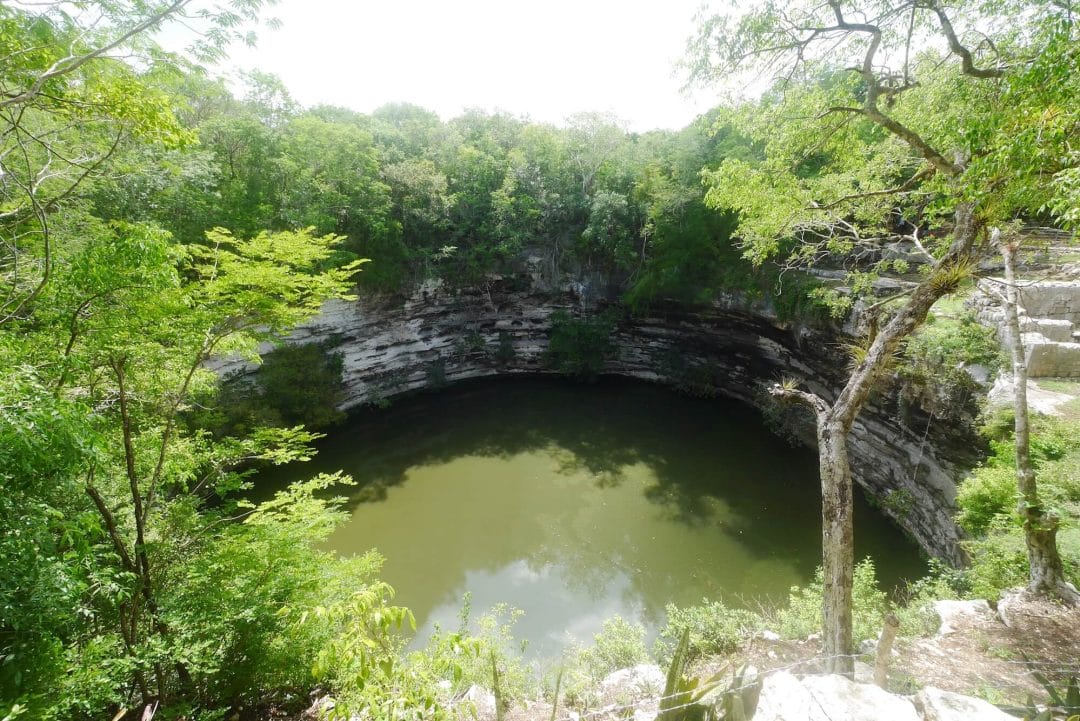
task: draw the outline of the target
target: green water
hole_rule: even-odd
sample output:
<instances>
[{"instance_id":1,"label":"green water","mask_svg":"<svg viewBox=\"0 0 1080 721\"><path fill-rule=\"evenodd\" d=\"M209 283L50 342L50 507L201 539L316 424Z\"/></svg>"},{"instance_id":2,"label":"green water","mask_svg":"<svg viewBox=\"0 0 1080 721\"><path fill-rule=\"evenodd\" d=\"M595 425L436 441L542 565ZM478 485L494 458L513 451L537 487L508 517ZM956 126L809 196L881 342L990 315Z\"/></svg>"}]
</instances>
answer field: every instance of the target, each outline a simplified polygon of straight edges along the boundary
<instances>
[{"instance_id":1,"label":"green water","mask_svg":"<svg viewBox=\"0 0 1080 721\"><path fill-rule=\"evenodd\" d=\"M388 410L361 413L322 442L315 461L264 477L263 486L325 470L345 469L361 484L351 504L352 519L331 538L333 549L350 555L376 548L387 558L383 576L398 591L396 601L413 609L422 642L436 624L455 629L464 594L470 592L473 615L503 601L525 611L514 630L537 654L554 655L571 638L588 641L605 618L618 614L654 629L663 623L665 603L690 604L719 597L736 604L783 598L791 585L808 582L820 558L820 506L814 453L791 447L765 430L756 412L730 401L689 399L649 384L617 380L582 385L547 379L505 379L471 383L399 401ZM856 509L857 554L873 556L885 585L925 571L915 546L859 496Z\"/></svg>"}]
</instances>

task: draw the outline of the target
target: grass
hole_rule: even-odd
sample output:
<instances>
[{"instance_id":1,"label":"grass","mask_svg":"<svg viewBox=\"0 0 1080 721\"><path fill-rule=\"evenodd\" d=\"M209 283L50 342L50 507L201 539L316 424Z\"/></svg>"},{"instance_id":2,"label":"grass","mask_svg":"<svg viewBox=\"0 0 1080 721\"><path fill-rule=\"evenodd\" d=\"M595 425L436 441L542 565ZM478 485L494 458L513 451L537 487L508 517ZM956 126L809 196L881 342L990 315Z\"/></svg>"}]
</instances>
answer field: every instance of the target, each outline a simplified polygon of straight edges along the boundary
<instances>
[{"instance_id":1,"label":"grass","mask_svg":"<svg viewBox=\"0 0 1080 721\"><path fill-rule=\"evenodd\" d=\"M959 292L944 297L938 300L931 309L932 314L939 317L947 317L956 318L966 312L965 303L970 294L969 292Z\"/></svg>"}]
</instances>

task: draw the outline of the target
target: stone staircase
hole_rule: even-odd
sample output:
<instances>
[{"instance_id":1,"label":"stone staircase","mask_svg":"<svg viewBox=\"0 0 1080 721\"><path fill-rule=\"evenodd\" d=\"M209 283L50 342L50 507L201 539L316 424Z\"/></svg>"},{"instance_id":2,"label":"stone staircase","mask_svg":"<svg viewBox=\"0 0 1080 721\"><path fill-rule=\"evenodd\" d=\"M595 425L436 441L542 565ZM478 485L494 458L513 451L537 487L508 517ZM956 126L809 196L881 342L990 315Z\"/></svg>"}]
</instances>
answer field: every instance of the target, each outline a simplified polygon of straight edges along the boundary
<instances>
[{"instance_id":1,"label":"stone staircase","mask_svg":"<svg viewBox=\"0 0 1080 721\"><path fill-rule=\"evenodd\" d=\"M1047 281L1024 282L1020 292L1020 326L1030 378L1067 377L1080 377L1080 281ZM1004 309L997 294L1002 288L1001 279L983 279L979 285L979 291L971 302L980 321L996 328L1005 341Z\"/></svg>"}]
</instances>

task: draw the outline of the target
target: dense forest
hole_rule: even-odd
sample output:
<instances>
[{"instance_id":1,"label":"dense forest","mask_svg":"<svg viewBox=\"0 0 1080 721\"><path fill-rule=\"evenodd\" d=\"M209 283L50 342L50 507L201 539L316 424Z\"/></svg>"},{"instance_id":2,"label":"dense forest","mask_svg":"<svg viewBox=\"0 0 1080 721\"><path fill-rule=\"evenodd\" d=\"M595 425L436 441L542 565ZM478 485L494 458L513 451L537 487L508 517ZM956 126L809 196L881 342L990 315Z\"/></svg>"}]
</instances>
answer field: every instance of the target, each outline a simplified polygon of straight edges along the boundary
<instances>
[{"instance_id":1,"label":"dense forest","mask_svg":"<svg viewBox=\"0 0 1080 721\"><path fill-rule=\"evenodd\" d=\"M643 300L662 295L706 300L729 277L749 270L730 240L731 218L705 209L700 170L722 158L752 154L751 144L729 128L717 133L708 117L681 132L626 133L613 119L597 114L576 115L562 128L474 110L444 123L433 113L412 105L389 105L367 115L336 107L299 108L276 78L256 73L247 75L242 99L233 98L223 83L194 71L165 79L177 120L196 143L161 155L136 142L119 149L115 157L124 174L96 187L91 203L97 218L157 223L182 244L203 243L207 229L221 226L245 236L264 230L312 229L316 235L342 235L334 260L362 257L373 261L358 278L361 288L390 293L403 292L430 277L461 285L480 282L489 274L517 269L523 256L538 256L550 281L593 273L619 278L633 297Z\"/></svg>"},{"instance_id":2,"label":"dense forest","mask_svg":"<svg viewBox=\"0 0 1080 721\"><path fill-rule=\"evenodd\" d=\"M806 63L809 51L760 98L727 103L679 132L629 133L603 114L580 114L555 127L478 109L445 121L419 106L390 104L367 115L330 105L302 109L276 77L253 71L236 92L204 68L155 45L146 34L187 3L97 2L94 23L60 3L0 5L0 360L0 720L100 718L153 704L161 718L215 719L266 707L299 708L316 683L370 718L440 718L439 681L478 678L509 658L502 630L442 632L423 650L405 654L403 637L412 617L379 579L378 555L342 559L318 546L345 515L328 489L350 482L342 475L319 476L254 507L244 496L255 468L306 458L317 435L301 426L209 428L198 413L218 403L219 380L204 363L228 352L255 358L259 342L277 340L331 298L407 293L428 279L463 288L529 266L553 287L572 280L604 283L629 313L659 302L706 304L724 290L742 293L806 322L843 318L859 298L883 310L882 330L852 352L862 401L937 299L966 285L991 252L990 230L1039 222L1072 229L1080 219L1080 52L1071 13L1052 3L1020 3L996 11L963 5L964 16L987 21L996 39L970 50L960 42L938 3L900 2L875 10L881 22L945 32L946 43L904 58L904 76L878 75L871 61L853 75L839 51ZM973 571L940 570L920 591L987 594L1025 579L1025 557L1011 516L1014 491L1000 471L1012 461L998 422L997 459L965 491L961 522L983 542ZM787 16L771 7L730 33L706 22L692 50L695 78L711 84L745 59L810 47L791 42ZM907 371L931 377L974 353L997 359L984 334L940 333L909 343ZM211 12L198 51L209 62L261 9L250 0ZM905 36L840 19L825 35L871 34L855 43L858 54ZM906 278L922 308L874 295L882 273ZM1045 461L1073 458L1076 431L1053 427ZM672 613L677 627L732 619L730 608ZM876 623L884 602L859 570L856 602L870 598ZM1049 496L1067 506L1079 500L1064 470ZM799 273L809 267L840 269L843 281L829 284ZM821 600L821 589L801 594L800 616ZM725 637L702 652L731 647Z\"/></svg>"}]
</instances>

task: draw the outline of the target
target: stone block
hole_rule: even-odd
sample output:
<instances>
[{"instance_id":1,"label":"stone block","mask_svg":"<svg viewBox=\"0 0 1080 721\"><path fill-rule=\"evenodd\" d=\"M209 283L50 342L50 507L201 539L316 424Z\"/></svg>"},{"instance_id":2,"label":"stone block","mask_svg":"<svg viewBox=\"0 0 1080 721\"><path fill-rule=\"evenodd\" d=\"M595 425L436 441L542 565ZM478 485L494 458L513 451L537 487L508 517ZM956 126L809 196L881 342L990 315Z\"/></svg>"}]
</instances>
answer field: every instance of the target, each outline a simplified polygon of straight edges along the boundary
<instances>
[{"instance_id":1,"label":"stone block","mask_svg":"<svg viewBox=\"0 0 1080 721\"><path fill-rule=\"evenodd\" d=\"M1037 318L1028 317L1023 319L1021 323L1021 329L1024 334L1036 333L1053 342L1072 342L1074 325L1072 321L1063 319Z\"/></svg>"},{"instance_id":2,"label":"stone block","mask_svg":"<svg viewBox=\"0 0 1080 721\"><path fill-rule=\"evenodd\" d=\"M1032 378L1063 377L1080 377L1080 343L1073 342L1063 343L1046 342L1027 345L1026 350L1028 374Z\"/></svg>"},{"instance_id":3,"label":"stone block","mask_svg":"<svg viewBox=\"0 0 1080 721\"><path fill-rule=\"evenodd\" d=\"M1035 318L1045 318L1069 320L1075 323L1080 323L1080 284L1067 281L1044 281L1024 285L1020 290L1020 303L1025 309L1028 316Z\"/></svg>"}]
</instances>

